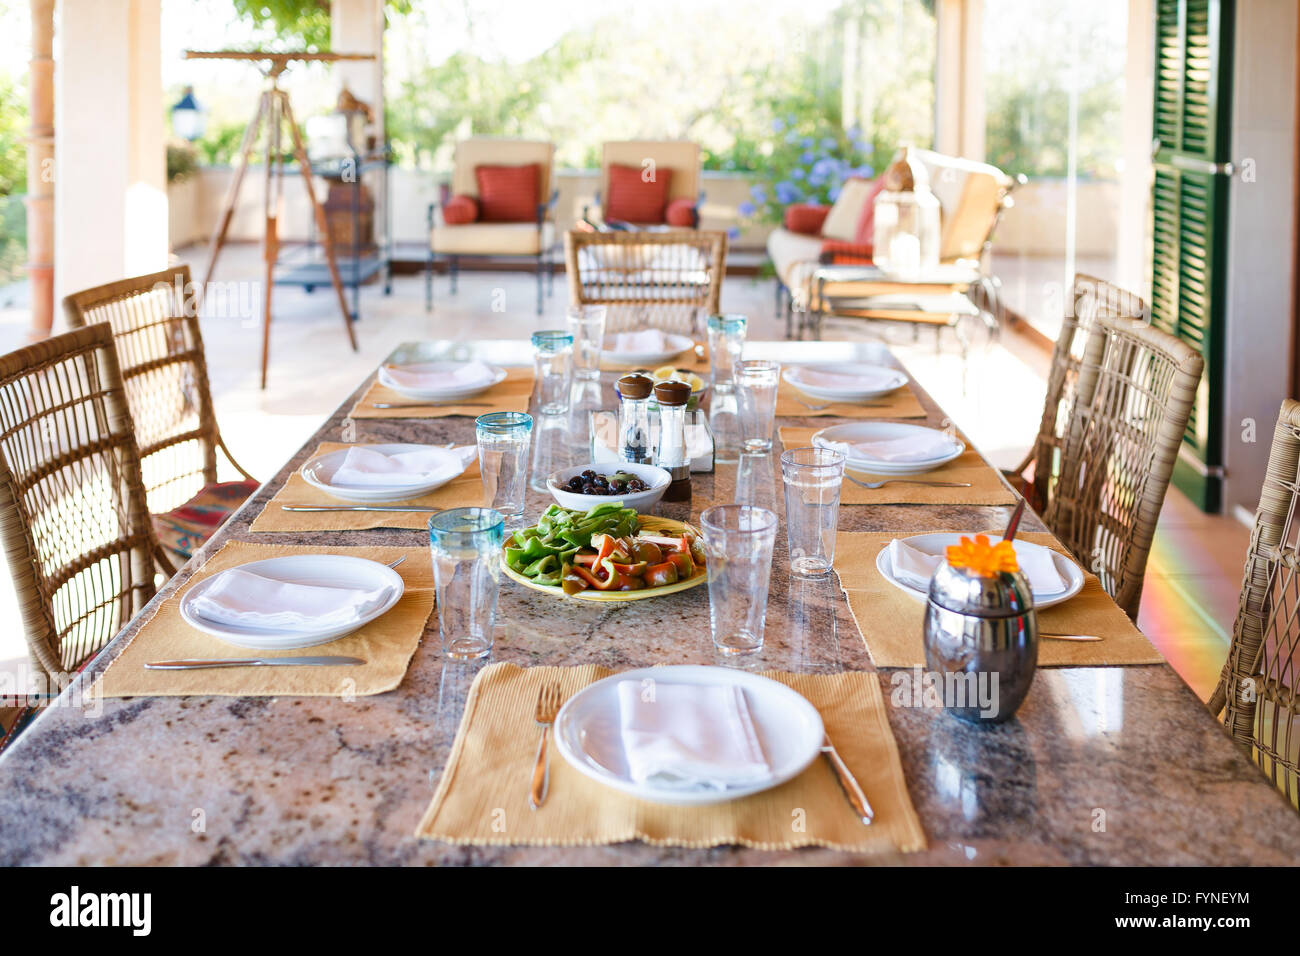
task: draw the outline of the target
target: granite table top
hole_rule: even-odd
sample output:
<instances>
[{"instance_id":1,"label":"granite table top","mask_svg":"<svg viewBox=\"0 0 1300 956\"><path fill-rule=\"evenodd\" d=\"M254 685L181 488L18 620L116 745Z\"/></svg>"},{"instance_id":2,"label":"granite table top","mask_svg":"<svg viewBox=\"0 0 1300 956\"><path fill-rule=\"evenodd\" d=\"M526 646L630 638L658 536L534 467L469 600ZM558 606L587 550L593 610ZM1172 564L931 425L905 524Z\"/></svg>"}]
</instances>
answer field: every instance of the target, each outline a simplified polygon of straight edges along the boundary
<instances>
[{"instance_id":1,"label":"granite table top","mask_svg":"<svg viewBox=\"0 0 1300 956\"><path fill-rule=\"evenodd\" d=\"M435 616L398 690L365 698L134 698L76 706L75 699L139 627L137 618L0 758L0 864L387 864L677 865L798 864L1288 864L1300 860L1300 818L1234 744L1170 666L1041 669L1016 718L997 728L969 727L932 708L889 707L906 779L929 844L921 853L863 857L819 848L771 853L734 847L699 850L628 844L582 848L459 847L413 837L446 761L478 664L453 663L440 657ZM705 588L643 602L574 606L503 580L500 608L503 620L490 661L556 665L595 663L617 670L661 664L719 663L710 641ZM746 668L817 672L874 669L835 580L805 581L788 575L779 534L763 650ZM344 420L366 383L338 409L208 544L209 554L230 539L292 544L423 545L422 532L388 530L253 535L248 526L276 490L322 440L380 441L474 442L472 419ZM841 529L863 531L984 530L1006 522L1008 507L886 505L842 507ZM751 343L748 351L796 360L893 359L870 346L845 343ZM718 464L714 473L694 476L692 502L661 506L667 516L693 519L712 502L732 500L738 466ZM550 435L559 454L583 455L586 428L584 407L612 407L611 375L598 386L587 385L564 436ZM476 353L495 362L522 361L518 342L403 345L394 357ZM779 442L772 459L749 480L779 505ZM154 599L165 600L190 574L188 564ZM913 383L933 422L943 421L942 411ZM550 498L530 490L528 513L543 509ZM781 420L787 424L831 424L835 418ZM891 671L878 674L888 701ZM1031 514L1022 528L1043 528Z\"/></svg>"}]
</instances>

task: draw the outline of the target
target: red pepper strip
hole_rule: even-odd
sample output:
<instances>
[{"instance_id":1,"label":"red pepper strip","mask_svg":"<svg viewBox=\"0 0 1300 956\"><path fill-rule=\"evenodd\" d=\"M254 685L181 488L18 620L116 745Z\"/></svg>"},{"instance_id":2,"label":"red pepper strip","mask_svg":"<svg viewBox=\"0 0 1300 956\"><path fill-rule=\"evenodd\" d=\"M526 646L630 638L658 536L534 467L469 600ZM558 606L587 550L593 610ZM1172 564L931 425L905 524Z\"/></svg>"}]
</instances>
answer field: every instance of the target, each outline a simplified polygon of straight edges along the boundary
<instances>
[{"instance_id":1,"label":"red pepper strip","mask_svg":"<svg viewBox=\"0 0 1300 956\"><path fill-rule=\"evenodd\" d=\"M580 553L574 556L572 560L574 564L593 566L598 556L593 553Z\"/></svg>"},{"instance_id":2,"label":"red pepper strip","mask_svg":"<svg viewBox=\"0 0 1300 956\"><path fill-rule=\"evenodd\" d=\"M593 574L584 567L575 564L571 569L571 573L581 579L588 587L600 590L605 590L609 588Z\"/></svg>"}]
</instances>

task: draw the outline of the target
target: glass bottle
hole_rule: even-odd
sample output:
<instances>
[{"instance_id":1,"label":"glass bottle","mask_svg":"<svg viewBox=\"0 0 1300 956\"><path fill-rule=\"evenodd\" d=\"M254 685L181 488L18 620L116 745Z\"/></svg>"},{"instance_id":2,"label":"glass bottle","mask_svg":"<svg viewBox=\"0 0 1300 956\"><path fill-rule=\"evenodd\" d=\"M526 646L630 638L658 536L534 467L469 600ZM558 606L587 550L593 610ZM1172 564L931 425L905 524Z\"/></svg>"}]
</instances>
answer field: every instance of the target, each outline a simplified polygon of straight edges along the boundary
<instances>
[{"instance_id":1,"label":"glass bottle","mask_svg":"<svg viewBox=\"0 0 1300 956\"><path fill-rule=\"evenodd\" d=\"M621 461L632 463L647 464L652 463L653 455L649 417L649 405L653 382L649 377L637 373L621 377L616 384L616 392L620 400L617 451Z\"/></svg>"},{"instance_id":2,"label":"glass bottle","mask_svg":"<svg viewBox=\"0 0 1300 956\"><path fill-rule=\"evenodd\" d=\"M659 420L658 439L654 460L654 464L670 472L671 482L662 500L669 501L680 501L689 500L691 496L691 462L686 437L686 408L691 396L691 387L687 382L668 381L654 385L654 396L659 408Z\"/></svg>"},{"instance_id":3,"label":"glass bottle","mask_svg":"<svg viewBox=\"0 0 1300 956\"><path fill-rule=\"evenodd\" d=\"M874 263L886 273L912 278L931 272L938 265L940 246L940 203L929 187L926 167L903 147L898 156L884 174L884 185L874 202Z\"/></svg>"}]
</instances>

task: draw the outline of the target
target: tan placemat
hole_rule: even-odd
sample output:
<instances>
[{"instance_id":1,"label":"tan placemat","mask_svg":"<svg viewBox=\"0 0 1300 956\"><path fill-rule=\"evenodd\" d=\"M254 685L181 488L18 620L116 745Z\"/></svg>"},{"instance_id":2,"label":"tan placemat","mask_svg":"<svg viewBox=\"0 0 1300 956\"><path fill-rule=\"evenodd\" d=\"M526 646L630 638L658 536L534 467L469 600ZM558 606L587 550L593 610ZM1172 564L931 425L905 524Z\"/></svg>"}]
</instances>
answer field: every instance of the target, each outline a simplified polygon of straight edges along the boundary
<instances>
[{"instance_id":1,"label":"tan placemat","mask_svg":"<svg viewBox=\"0 0 1300 956\"><path fill-rule=\"evenodd\" d=\"M426 548L270 546L234 540L225 544L183 588L163 602L101 676L92 692L107 697L211 695L222 696L367 696L392 690L400 684L434 607L435 597L429 554ZM308 553L342 554L389 563L404 555L406 559L396 569L406 584L402 598L389 612L350 635L312 648L281 651L264 651L241 648L194 629L184 622L179 611L180 597L197 582L221 570L261 559ZM334 666L222 668L187 671L146 671L145 662L170 659L348 655L368 661L365 665Z\"/></svg>"},{"instance_id":2,"label":"tan placemat","mask_svg":"<svg viewBox=\"0 0 1300 956\"><path fill-rule=\"evenodd\" d=\"M923 474L912 476L876 476L855 472L854 476L866 481L887 480L893 477L907 477L922 481L970 482L971 487L943 487L895 482L874 490L865 488L845 478L841 487L841 504L949 504L996 505L1017 503L1019 498L1003 481L1000 475L967 443L967 450L953 462ZM779 428L780 441L785 449L811 446L813 434L820 429L788 426Z\"/></svg>"},{"instance_id":3,"label":"tan placemat","mask_svg":"<svg viewBox=\"0 0 1300 956\"><path fill-rule=\"evenodd\" d=\"M417 836L465 845L602 845L638 839L651 844L694 847L736 844L763 849L785 849L814 845L861 852L915 851L924 848L925 838L908 794L876 674L857 672L822 675L767 673L807 697L819 710L832 740L863 788L877 816L870 827L862 825L851 810L828 763L819 757L802 775L777 788L744 799L702 807L671 807L643 802L606 787L573 770L553 748L547 801L538 812L529 809L527 797L539 737L533 715L540 687L557 680L566 699L587 685L615 672L598 666L522 668L501 662L484 669L474 681L452 750L432 801L417 830Z\"/></svg>"},{"instance_id":4,"label":"tan placemat","mask_svg":"<svg viewBox=\"0 0 1300 956\"><path fill-rule=\"evenodd\" d=\"M431 418L455 416L476 417L483 414L502 411L527 412L533 385L533 374L530 369L507 369L507 376L501 383L467 400L468 405L418 406L418 399L412 399L382 385L375 379L348 415L353 418ZM378 409L373 407L374 403L393 403L413 406L404 408Z\"/></svg>"},{"instance_id":5,"label":"tan placemat","mask_svg":"<svg viewBox=\"0 0 1300 956\"><path fill-rule=\"evenodd\" d=\"M775 413L776 417L811 417L828 416L854 418L880 418L885 419L926 417L926 412L908 384L887 395L864 403L834 402L821 409L810 409L808 405L819 406L825 404L825 400L808 395L788 383L783 378L780 382Z\"/></svg>"},{"instance_id":6,"label":"tan placemat","mask_svg":"<svg viewBox=\"0 0 1300 956\"><path fill-rule=\"evenodd\" d=\"M421 530L426 527L431 514L420 512L287 512L281 507L286 504L349 507L365 504L336 498L313 487L296 470L249 526L252 532L277 532L359 530L387 527ZM407 504L417 507L451 508L480 506L484 504L483 488L477 457L461 476L428 494L405 502L383 503L382 508ZM350 447L344 443L323 442L310 457Z\"/></svg>"},{"instance_id":7,"label":"tan placemat","mask_svg":"<svg viewBox=\"0 0 1300 956\"><path fill-rule=\"evenodd\" d=\"M876 667L924 667L923 626L925 603L894 586L880 574L875 564L878 553L898 534L843 532L837 534L835 567L855 621ZM1096 576L1085 572L1085 586L1075 598L1037 613L1039 630L1058 633L1096 635L1105 638L1099 642L1039 641L1038 666L1097 666L1155 664L1164 662L1160 654L1104 590ZM1067 550L1049 533L1027 533L1019 537L1052 548L1064 554Z\"/></svg>"}]
</instances>

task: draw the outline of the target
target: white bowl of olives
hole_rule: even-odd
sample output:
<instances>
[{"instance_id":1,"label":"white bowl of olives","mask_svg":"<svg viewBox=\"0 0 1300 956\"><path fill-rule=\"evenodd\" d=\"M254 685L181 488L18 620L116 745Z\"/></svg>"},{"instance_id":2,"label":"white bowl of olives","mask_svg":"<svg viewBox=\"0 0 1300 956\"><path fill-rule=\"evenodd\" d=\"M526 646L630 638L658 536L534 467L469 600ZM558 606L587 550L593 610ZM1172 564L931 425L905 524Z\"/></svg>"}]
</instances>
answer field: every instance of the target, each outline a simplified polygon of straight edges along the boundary
<instances>
[{"instance_id":1,"label":"white bowl of olives","mask_svg":"<svg viewBox=\"0 0 1300 956\"><path fill-rule=\"evenodd\" d=\"M672 479L666 470L654 465L619 462L602 464L590 463L560 470L549 476L547 486L555 501L562 507L574 510L587 510L603 502L621 501L623 506L645 511L662 498Z\"/></svg>"}]
</instances>

